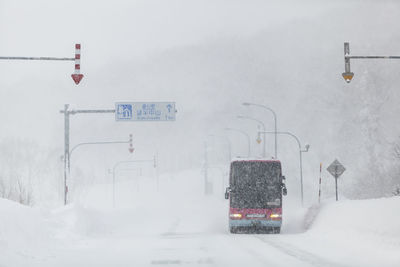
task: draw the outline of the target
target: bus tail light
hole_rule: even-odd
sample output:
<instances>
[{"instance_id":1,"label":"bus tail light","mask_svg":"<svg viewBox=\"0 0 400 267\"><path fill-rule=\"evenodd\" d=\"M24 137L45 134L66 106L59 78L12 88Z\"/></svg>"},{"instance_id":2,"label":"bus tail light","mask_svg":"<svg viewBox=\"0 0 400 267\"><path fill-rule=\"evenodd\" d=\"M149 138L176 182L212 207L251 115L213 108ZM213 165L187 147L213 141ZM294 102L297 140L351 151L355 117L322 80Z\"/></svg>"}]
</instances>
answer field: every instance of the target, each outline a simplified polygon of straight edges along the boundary
<instances>
[{"instance_id":1,"label":"bus tail light","mask_svg":"<svg viewBox=\"0 0 400 267\"><path fill-rule=\"evenodd\" d=\"M270 217L272 220L281 220L282 216L281 214L271 214Z\"/></svg>"},{"instance_id":2,"label":"bus tail light","mask_svg":"<svg viewBox=\"0 0 400 267\"><path fill-rule=\"evenodd\" d=\"M230 214L230 217L234 219L241 219L242 218L242 214L238 213L232 213L234 214Z\"/></svg>"}]
</instances>

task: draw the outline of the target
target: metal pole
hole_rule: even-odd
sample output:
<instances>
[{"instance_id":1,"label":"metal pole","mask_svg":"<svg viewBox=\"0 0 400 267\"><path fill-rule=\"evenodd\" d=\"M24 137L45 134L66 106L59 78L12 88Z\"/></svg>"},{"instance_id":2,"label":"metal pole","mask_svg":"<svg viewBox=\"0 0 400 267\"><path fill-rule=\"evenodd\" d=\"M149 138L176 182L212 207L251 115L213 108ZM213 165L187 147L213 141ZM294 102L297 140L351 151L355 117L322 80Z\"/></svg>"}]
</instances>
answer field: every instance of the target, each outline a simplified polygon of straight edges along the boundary
<instances>
[{"instance_id":1,"label":"metal pole","mask_svg":"<svg viewBox=\"0 0 400 267\"><path fill-rule=\"evenodd\" d=\"M5 57L1 56L0 59L1 60L42 60L59 61L75 61L75 58L66 58L48 57L12 57Z\"/></svg>"},{"instance_id":2,"label":"metal pole","mask_svg":"<svg viewBox=\"0 0 400 267\"><path fill-rule=\"evenodd\" d=\"M275 159L277 159L277 117L274 111L271 110L273 114L274 118L274 122L275 134Z\"/></svg>"},{"instance_id":3,"label":"metal pole","mask_svg":"<svg viewBox=\"0 0 400 267\"><path fill-rule=\"evenodd\" d=\"M208 195L208 160L207 149L208 151L207 140L205 143L205 156L204 173L204 187L205 185L204 189L205 195Z\"/></svg>"},{"instance_id":4,"label":"metal pole","mask_svg":"<svg viewBox=\"0 0 400 267\"><path fill-rule=\"evenodd\" d=\"M322 173L322 163L320 163L320 169L319 184L319 190L318 201L320 204L321 194L321 181L322 177L321 179Z\"/></svg>"},{"instance_id":5,"label":"metal pole","mask_svg":"<svg viewBox=\"0 0 400 267\"><path fill-rule=\"evenodd\" d=\"M275 158L277 159L278 150L277 141L277 116L275 112L275 111L268 107L264 105L252 103L248 103L246 102L241 104L248 106L253 105L251 106L256 106L261 107L269 111L273 114L274 119L275 137Z\"/></svg>"},{"instance_id":6,"label":"metal pole","mask_svg":"<svg viewBox=\"0 0 400 267\"><path fill-rule=\"evenodd\" d=\"M303 207L304 205L304 201L303 184L303 179L302 162L302 153L301 146L299 147L300 159L300 172L301 188L301 201Z\"/></svg>"},{"instance_id":7,"label":"metal pole","mask_svg":"<svg viewBox=\"0 0 400 267\"><path fill-rule=\"evenodd\" d=\"M354 75L355 74L350 71L350 59L400 59L400 56L355 56L351 56L350 53L349 42L345 42L344 45L344 50L345 68L345 72L341 74L347 83L350 83Z\"/></svg>"},{"instance_id":8,"label":"metal pole","mask_svg":"<svg viewBox=\"0 0 400 267\"><path fill-rule=\"evenodd\" d=\"M154 166L156 174L156 187L158 193L159 190L159 179L158 166L157 162L158 158L158 152L156 152L156 154L154 156Z\"/></svg>"},{"instance_id":9,"label":"metal pole","mask_svg":"<svg viewBox=\"0 0 400 267\"><path fill-rule=\"evenodd\" d=\"M338 174L338 165L335 165L335 180L336 196L336 201L338 201L338 188L337 183L338 177L337 172Z\"/></svg>"},{"instance_id":10,"label":"metal pole","mask_svg":"<svg viewBox=\"0 0 400 267\"><path fill-rule=\"evenodd\" d=\"M304 150L301 149L302 146L301 145L300 141L297 136L289 132L266 132L264 133L273 134L283 134L291 136L295 139L298 145L299 149L299 157L300 173L301 191L301 199L302 207L304 204L303 186L303 182L302 165L302 153L304 152L308 152L309 146L310 145L306 145L306 149Z\"/></svg>"},{"instance_id":11,"label":"metal pole","mask_svg":"<svg viewBox=\"0 0 400 267\"><path fill-rule=\"evenodd\" d=\"M70 133L70 115L74 115L78 113L115 113L115 109L111 110L68 110L69 106L70 105L66 104L64 106L64 110L61 110L60 113L64 113L64 205L68 204L67 203L67 197L68 191L67 180L69 176L71 167L70 166L70 152L69 148L70 142L69 143L70 136L69 131ZM74 149L76 148L75 146Z\"/></svg>"},{"instance_id":12,"label":"metal pole","mask_svg":"<svg viewBox=\"0 0 400 267\"><path fill-rule=\"evenodd\" d=\"M114 166L113 169L113 185L112 190L113 188L112 192L113 198L113 208L115 208L115 167L117 166Z\"/></svg>"},{"instance_id":13,"label":"metal pole","mask_svg":"<svg viewBox=\"0 0 400 267\"><path fill-rule=\"evenodd\" d=\"M243 134L247 138L248 148L248 156L249 158L251 154L250 145L250 136L245 132L241 130L232 128L225 128L225 130L231 131L235 131Z\"/></svg>"},{"instance_id":14,"label":"metal pole","mask_svg":"<svg viewBox=\"0 0 400 267\"><path fill-rule=\"evenodd\" d=\"M237 115L237 118L242 119L246 119L255 121L261 124L263 128L264 133L266 131L265 124L261 121L257 119L247 116L243 116L239 115L238 117ZM264 140L262 141L264 141L263 148L263 156L265 159L266 155L266 135L267 134L263 133Z\"/></svg>"},{"instance_id":15,"label":"metal pole","mask_svg":"<svg viewBox=\"0 0 400 267\"><path fill-rule=\"evenodd\" d=\"M69 105L65 103L64 110L64 142L65 140L64 147L64 205L68 204L67 203L67 196L68 192L67 181L67 177L69 173L69 168L67 172L67 166L69 167L70 163L69 148L69 114L68 109Z\"/></svg>"},{"instance_id":16,"label":"metal pole","mask_svg":"<svg viewBox=\"0 0 400 267\"><path fill-rule=\"evenodd\" d=\"M123 144L130 143L129 139L128 141L113 141L97 142L90 142L80 143L74 146L71 150L69 154L70 154L70 158L71 157L74 150L79 147L85 145L98 145L115 144Z\"/></svg>"},{"instance_id":17,"label":"metal pole","mask_svg":"<svg viewBox=\"0 0 400 267\"><path fill-rule=\"evenodd\" d=\"M228 137L227 136L223 136L210 134L206 137L216 137L226 140L228 145L229 163L231 161L232 157L232 145Z\"/></svg>"}]
</instances>

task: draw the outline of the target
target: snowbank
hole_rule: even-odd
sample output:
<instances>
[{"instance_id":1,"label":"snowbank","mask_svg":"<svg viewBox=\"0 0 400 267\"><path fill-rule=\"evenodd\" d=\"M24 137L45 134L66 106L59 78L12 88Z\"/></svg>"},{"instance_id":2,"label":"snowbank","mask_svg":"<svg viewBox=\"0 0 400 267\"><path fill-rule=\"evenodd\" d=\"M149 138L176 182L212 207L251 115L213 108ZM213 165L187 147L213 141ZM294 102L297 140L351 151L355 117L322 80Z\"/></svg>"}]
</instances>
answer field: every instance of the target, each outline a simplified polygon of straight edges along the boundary
<instances>
[{"instance_id":1,"label":"snowbank","mask_svg":"<svg viewBox=\"0 0 400 267\"><path fill-rule=\"evenodd\" d=\"M294 235L290 235L284 239L292 245L303 248L308 251L312 251L314 255L321 255L325 258L340 265L361 266L400 266L400 213L398 212L400 207L400 197L363 200L345 200L337 202L324 203L319 206L319 211L311 225L309 230L302 234Z\"/></svg>"},{"instance_id":2,"label":"snowbank","mask_svg":"<svg viewBox=\"0 0 400 267\"><path fill-rule=\"evenodd\" d=\"M47 248L53 245L52 237L54 233L52 231L46 218L46 214L41 210L19 204L19 203L3 199L0 199L0 212L1 216L0 223L0 259L8 258L10 262L14 262L16 267L19 258L23 257L40 259L41 258L47 258Z\"/></svg>"}]
</instances>

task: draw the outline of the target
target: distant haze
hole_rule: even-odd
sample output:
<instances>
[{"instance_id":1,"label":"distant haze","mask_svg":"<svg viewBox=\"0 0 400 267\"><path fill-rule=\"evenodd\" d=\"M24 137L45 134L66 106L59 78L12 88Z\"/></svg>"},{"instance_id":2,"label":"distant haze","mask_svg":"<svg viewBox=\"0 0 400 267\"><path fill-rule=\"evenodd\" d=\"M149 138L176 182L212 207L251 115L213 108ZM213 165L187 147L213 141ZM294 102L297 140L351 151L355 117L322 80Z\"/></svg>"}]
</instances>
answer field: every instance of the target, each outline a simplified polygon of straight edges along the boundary
<instances>
[{"instance_id":1,"label":"distant haze","mask_svg":"<svg viewBox=\"0 0 400 267\"><path fill-rule=\"evenodd\" d=\"M117 101L175 101L178 112L176 122L150 123L116 123L113 115L76 115L71 118L71 145L83 142L128 139L129 133L133 133L135 152L130 156L127 145L79 148L72 160L73 167L86 175L106 176L116 161L154 157L155 152L159 154L161 171L172 171L190 168L202 168L205 143L208 139L211 164L227 165L225 140L216 140L206 135L228 135L232 143L233 157L247 154L247 141L242 135L223 131L227 126L247 131L251 137L252 156L261 156L261 145L256 143L257 124L253 121L237 120L236 115L252 116L264 122L268 131L273 131L273 120L270 112L254 107L243 107L242 102L251 102L265 105L277 111L279 130L295 133L304 144L310 143L310 151L303 154L304 179L308 201L316 200L320 161L325 169L337 157L347 168L340 181L340 186L348 197L384 196L399 180L394 172L397 163L393 156L393 145L399 141L400 60L352 61L353 81L347 85L340 74L344 71L343 42L349 41L352 54L400 55L400 3L396 1L164 1L18 1L0 0L0 56L42 56L73 57L75 43L82 43L81 71L85 76L80 86L75 86L70 76L73 71L73 62L52 62L0 61L0 139L4 141L12 139L20 140L21 146L14 149L24 152L23 140L29 140L47 149L56 158L63 154L63 116L59 112L65 103L76 109L113 108ZM299 168L297 143L289 137L280 135L278 153L291 189L298 193ZM324 170L324 185L328 195L333 193L333 178ZM273 135L267 135L267 156L274 156ZM4 150L1 157L8 158ZM11 148L19 145L17 140Z\"/></svg>"}]
</instances>

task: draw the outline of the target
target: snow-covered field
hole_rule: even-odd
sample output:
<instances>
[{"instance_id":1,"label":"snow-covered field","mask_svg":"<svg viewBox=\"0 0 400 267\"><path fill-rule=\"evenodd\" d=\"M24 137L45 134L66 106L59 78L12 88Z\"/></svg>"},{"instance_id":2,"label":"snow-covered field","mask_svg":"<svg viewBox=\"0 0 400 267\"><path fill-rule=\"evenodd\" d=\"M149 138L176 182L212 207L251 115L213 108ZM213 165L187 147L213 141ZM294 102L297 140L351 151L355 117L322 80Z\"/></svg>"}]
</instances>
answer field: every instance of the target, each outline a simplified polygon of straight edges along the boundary
<instances>
[{"instance_id":1,"label":"snow-covered field","mask_svg":"<svg viewBox=\"0 0 400 267\"><path fill-rule=\"evenodd\" d=\"M232 235L227 232L227 202L219 195L204 197L202 177L199 171L187 171L174 175L161 175L158 191L155 179L142 177L131 181L121 181L117 183L115 208L112 207L112 184L97 185L88 188L74 204L51 210L27 207L5 200L0 200L0 266L147 266L168 265L191 266L392 266L400 266L400 215L397 211L400 204L400 197L369 200L346 200L338 202L330 201L312 207L307 210L300 209L293 204L284 206L284 226L280 235Z\"/></svg>"}]
</instances>

